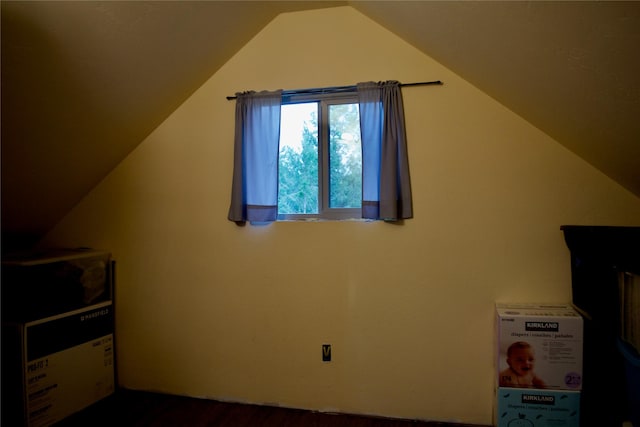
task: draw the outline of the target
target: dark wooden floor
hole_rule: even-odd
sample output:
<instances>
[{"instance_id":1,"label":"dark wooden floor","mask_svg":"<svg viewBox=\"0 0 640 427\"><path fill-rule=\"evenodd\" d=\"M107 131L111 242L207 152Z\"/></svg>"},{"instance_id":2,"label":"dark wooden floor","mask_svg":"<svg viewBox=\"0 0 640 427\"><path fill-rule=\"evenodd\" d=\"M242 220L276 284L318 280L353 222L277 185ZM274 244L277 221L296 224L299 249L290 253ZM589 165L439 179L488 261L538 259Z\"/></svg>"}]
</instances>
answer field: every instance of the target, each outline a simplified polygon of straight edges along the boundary
<instances>
[{"instance_id":1,"label":"dark wooden floor","mask_svg":"<svg viewBox=\"0 0 640 427\"><path fill-rule=\"evenodd\" d=\"M449 427L456 426L460 427L469 425L414 421L340 414L333 414L302 410L224 402L127 390L119 390L115 394L68 418L56 425L56 427L143 427L297 427Z\"/></svg>"}]
</instances>

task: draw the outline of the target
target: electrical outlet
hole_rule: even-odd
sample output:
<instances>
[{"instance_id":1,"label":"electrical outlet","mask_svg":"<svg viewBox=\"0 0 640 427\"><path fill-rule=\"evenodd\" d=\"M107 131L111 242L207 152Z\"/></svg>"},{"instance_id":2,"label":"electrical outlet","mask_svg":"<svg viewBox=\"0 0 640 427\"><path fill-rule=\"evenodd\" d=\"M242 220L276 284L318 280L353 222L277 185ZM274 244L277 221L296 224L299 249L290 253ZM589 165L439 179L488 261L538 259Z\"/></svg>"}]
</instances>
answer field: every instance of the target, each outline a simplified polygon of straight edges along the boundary
<instances>
[{"instance_id":1,"label":"electrical outlet","mask_svg":"<svg viewBox=\"0 0 640 427\"><path fill-rule=\"evenodd\" d=\"M331 360L332 355L331 352L331 345L329 344L323 344L322 347L322 361L325 362L330 362Z\"/></svg>"}]
</instances>

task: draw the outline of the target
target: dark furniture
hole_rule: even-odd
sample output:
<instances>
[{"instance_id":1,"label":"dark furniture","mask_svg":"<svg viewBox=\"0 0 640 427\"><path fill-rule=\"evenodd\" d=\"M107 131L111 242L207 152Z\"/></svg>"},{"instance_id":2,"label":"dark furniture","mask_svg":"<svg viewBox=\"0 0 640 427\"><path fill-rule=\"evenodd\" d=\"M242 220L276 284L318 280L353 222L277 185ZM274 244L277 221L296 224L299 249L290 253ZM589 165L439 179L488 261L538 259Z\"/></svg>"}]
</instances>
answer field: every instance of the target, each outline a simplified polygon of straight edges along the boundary
<instances>
[{"instance_id":1,"label":"dark furniture","mask_svg":"<svg viewBox=\"0 0 640 427\"><path fill-rule=\"evenodd\" d=\"M571 254L572 302L584 317L583 385L581 405L581 415L582 425L587 427L620 426L622 422L629 419L629 407L624 360L618 348L618 339L620 335L620 311L619 280L621 273L640 274L640 227L585 226L563 225L561 229Z\"/></svg>"}]
</instances>

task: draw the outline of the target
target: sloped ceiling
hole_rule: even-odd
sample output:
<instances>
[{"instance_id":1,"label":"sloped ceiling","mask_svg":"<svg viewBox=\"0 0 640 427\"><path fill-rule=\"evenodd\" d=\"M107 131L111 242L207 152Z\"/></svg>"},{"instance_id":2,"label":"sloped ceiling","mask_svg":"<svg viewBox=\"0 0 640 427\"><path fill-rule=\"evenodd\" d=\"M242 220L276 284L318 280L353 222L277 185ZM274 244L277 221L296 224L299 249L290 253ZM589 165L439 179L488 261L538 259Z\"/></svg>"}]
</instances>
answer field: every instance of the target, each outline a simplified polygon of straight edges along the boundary
<instances>
[{"instance_id":1,"label":"sloped ceiling","mask_svg":"<svg viewBox=\"0 0 640 427\"><path fill-rule=\"evenodd\" d=\"M2 226L4 247L31 244L51 228L184 100L279 13L348 4L400 36L495 98L640 197L640 14L639 2L604 2L334 1L298 1L68 2L2 1Z\"/></svg>"}]
</instances>

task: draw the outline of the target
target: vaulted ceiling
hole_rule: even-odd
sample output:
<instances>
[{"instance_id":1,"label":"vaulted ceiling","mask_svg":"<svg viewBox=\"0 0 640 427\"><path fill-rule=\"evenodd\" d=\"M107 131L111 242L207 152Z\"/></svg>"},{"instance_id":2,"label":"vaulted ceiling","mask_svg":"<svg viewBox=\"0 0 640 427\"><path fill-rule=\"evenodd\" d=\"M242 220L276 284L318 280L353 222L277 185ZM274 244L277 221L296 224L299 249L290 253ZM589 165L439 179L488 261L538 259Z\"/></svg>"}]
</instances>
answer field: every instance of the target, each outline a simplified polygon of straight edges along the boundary
<instances>
[{"instance_id":1,"label":"vaulted ceiling","mask_svg":"<svg viewBox=\"0 0 640 427\"><path fill-rule=\"evenodd\" d=\"M96 1L58 2L2 1L1 53L2 57L2 240L30 244L50 229L183 101L280 12L349 5L406 40L532 123L633 193L640 195L640 2L448 1L239 1L126 2Z\"/></svg>"}]
</instances>

